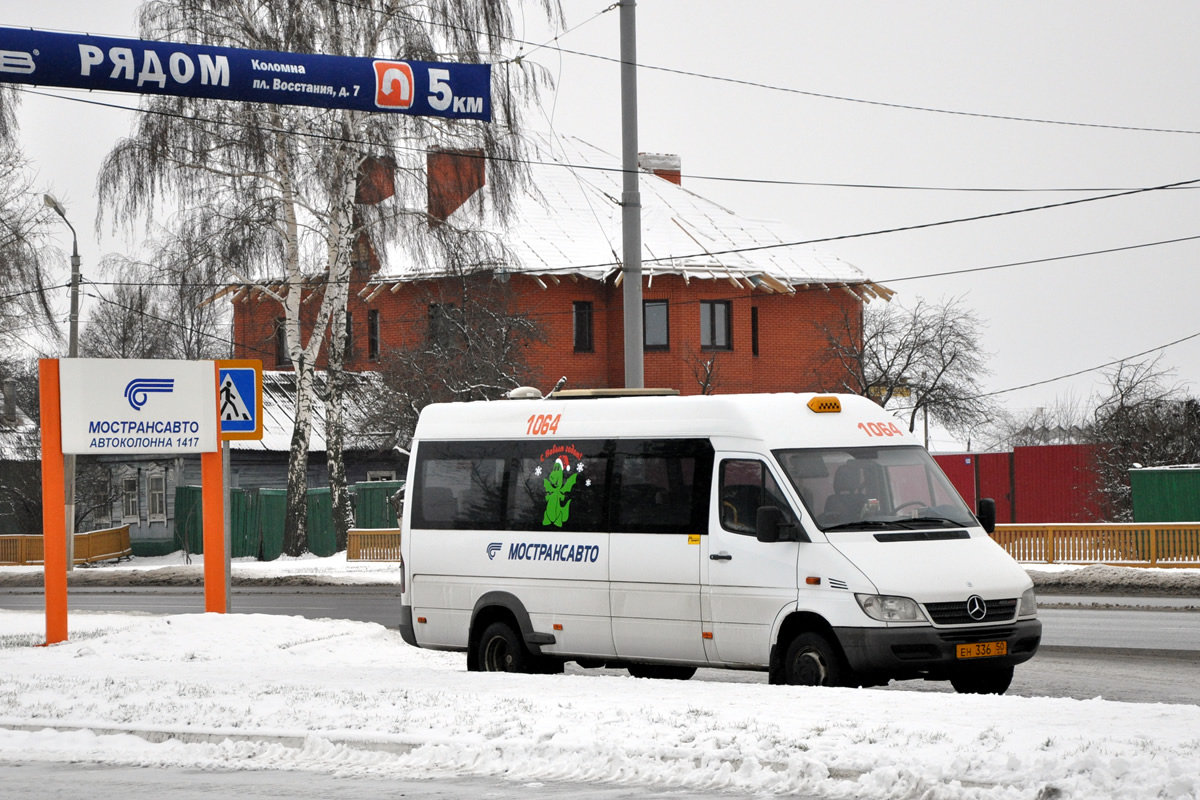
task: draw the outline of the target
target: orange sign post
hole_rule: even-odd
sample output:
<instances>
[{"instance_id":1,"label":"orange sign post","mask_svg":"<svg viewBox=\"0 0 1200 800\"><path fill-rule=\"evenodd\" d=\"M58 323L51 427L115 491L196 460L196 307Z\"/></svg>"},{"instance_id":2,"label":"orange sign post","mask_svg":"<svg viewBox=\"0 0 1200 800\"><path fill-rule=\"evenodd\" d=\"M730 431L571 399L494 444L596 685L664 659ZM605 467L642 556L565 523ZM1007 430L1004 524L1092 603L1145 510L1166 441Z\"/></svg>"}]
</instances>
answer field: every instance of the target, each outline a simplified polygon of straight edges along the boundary
<instances>
[{"instance_id":1,"label":"orange sign post","mask_svg":"<svg viewBox=\"0 0 1200 800\"><path fill-rule=\"evenodd\" d=\"M204 555L205 612L226 613L229 607L226 589L226 546L224 506L225 501L223 481L222 442L218 434L216 451L201 453L202 497L202 520ZM220 388L220 362L214 362L214 385Z\"/></svg>"},{"instance_id":2,"label":"orange sign post","mask_svg":"<svg viewBox=\"0 0 1200 800\"><path fill-rule=\"evenodd\" d=\"M68 636L67 615L67 559L65 509L65 486L60 417L60 387L57 359L43 359L39 361L40 411L41 424L44 582L46 614L46 645L67 641Z\"/></svg>"}]
</instances>

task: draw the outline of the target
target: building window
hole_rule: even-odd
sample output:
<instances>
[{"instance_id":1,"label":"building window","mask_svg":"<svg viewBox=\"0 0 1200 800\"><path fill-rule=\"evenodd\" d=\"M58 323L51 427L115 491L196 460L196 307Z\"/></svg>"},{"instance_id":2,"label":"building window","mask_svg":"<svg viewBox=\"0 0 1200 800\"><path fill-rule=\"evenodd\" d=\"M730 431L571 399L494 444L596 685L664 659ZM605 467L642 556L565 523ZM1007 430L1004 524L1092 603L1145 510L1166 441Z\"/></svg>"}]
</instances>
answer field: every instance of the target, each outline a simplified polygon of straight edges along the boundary
<instances>
[{"instance_id":1,"label":"building window","mask_svg":"<svg viewBox=\"0 0 1200 800\"><path fill-rule=\"evenodd\" d=\"M429 326L428 333L430 342L436 346L443 347L449 347L453 338L454 325L453 318L456 308L452 303L444 304L434 303L429 306Z\"/></svg>"},{"instance_id":2,"label":"building window","mask_svg":"<svg viewBox=\"0 0 1200 800\"><path fill-rule=\"evenodd\" d=\"M589 301L577 301L573 303L574 347L575 352L594 352L593 325L593 303Z\"/></svg>"},{"instance_id":3,"label":"building window","mask_svg":"<svg viewBox=\"0 0 1200 800\"><path fill-rule=\"evenodd\" d=\"M92 521L93 528L98 530L110 527L112 523L112 511L111 474L95 487L91 503L90 517Z\"/></svg>"},{"instance_id":4,"label":"building window","mask_svg":"<svg viewBox=\"0 0 1200 800\"><path fill-rule=\"evenodd\" d=\"M378 360L380 356L380 319L378 310L369 310L367 319L368 353L369 360Z\"/></svg>"},{"instance_id":5,"label":"building window","mask_svg":"<svg viewBox=\"0 0 1200 800\"><path fill-rule=\"evenodd\" d=\"M751 307L751 332L752 356L759 356L759 307Z\"/></svg>"},{"instance_id":6,"label":"building window","mask_svg":"<svg viewBox=\"0 0 1200 800\"><path fill-rule=\"evenodd\" d=\"M274 338L275 350L275 365L281 367L287 367L291 366L291 361L288 350L287 341L286 327L284 318L275 318Z\"/></svg>"},{"instance_id":7,"label":"building window","mask_svg":"<svg viewBox=\"0 0 1200 800\"><path fill-rule=\"evenodd\" d=\"M158 522L166 522L166 479L165 474L161 473L151 473L148 477L148 522Z\"/></svg>"},{"instance_id":8,"label":"building window","mask_svg":"<svg viewBox=\"0 0 1200 800\"><path fill-rule=\"evenodd\" d=\"M138 479L136 475L123 478L121 482L122 523L138 524L140 521Z\"/></svg>"},{"instance_id":9,"label":"building window","mask_svg":"<svg viewBox=\"0 0 1200 800\"><path fill-rule=\"evenodd\" d=\"M700 320L701 326L700 335L701 347L705 349L732 349L731 332L731 303L727 301L700 301Z\"/></svg>"},{"instance_id":10,"label":"building window","mask_svg":"<svg viewBox=\"0 0 1200 800\"><path fill-rule=\"evenodd\" d=\"M643 302L643 322L644 350L669 350L668 300L648 300Z\"/></svg>"}]
</instances>

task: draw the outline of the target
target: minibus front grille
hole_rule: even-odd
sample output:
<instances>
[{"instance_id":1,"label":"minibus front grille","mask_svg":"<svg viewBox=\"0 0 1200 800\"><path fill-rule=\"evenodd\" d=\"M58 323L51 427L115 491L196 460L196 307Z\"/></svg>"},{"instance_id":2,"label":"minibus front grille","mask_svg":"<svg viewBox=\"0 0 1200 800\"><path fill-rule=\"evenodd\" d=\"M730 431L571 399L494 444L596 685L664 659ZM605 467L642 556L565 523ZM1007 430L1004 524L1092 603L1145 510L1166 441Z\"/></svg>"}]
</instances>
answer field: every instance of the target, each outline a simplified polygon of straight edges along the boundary
<instances>
[{"instance_id":1,"label":"minibus front grille","mask_svg":"<svg viewBox=\"0 0 1200 800\"><path fill-rule=\"evenodd\" d=\"M979 618L972 617L969 611L969 600L952 602L926 603L925 608L933 622L938 625L961 625L990 624L1009 621L1015 618L1018 599L1009 599L987 600L985 613Z\"/></svg>"},{"instance_id":2,"label":"minibus front grille","mask_svg":"<svg viewBox=\"0 0 1200 800\"><path fill-rule=\"evenodd\" d=\"M1016 627L994 627L986 630L958 631L942 631L937 634L941 640L949 644L963 644L1000 639L1009 640L1016 632Z\"/></svg>"}]
</instances>

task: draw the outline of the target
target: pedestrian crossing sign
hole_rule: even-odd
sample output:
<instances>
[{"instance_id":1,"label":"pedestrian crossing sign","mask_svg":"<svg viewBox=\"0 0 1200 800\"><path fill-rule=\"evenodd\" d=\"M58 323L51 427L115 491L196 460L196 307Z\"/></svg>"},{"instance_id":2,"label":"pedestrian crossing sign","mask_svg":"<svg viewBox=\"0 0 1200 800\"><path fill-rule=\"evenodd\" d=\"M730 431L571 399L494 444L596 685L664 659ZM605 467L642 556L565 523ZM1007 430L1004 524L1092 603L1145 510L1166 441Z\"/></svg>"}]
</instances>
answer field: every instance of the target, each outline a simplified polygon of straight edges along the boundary
<instances>
[{"instance_id":1,"label":"pedestrian crossing sign","mask_svg":"<svg viewBox=\"0 0 1200 800\"><path fill-rule=\"evenodd\" d=\"M218 360L218 418L220 435L223 440L244 439L262 439L262 368L260 360L244 359Z\"/></svg>"}]
</instances>

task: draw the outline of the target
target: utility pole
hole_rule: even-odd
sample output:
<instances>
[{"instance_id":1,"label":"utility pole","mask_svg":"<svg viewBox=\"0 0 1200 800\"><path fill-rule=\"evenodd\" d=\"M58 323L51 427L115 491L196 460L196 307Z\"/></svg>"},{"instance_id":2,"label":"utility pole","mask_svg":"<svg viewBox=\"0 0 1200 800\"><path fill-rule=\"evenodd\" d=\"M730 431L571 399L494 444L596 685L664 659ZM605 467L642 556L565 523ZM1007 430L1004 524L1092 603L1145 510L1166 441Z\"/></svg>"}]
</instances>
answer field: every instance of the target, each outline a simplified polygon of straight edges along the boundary
<instances>
[{"instance_id":1,"label":"utility pole","mask_svg":"<svg viewBox=\"0 0 1200 800\"><path fill-rule=\"evenodd\" d=\"M69 331L69 341L68 358L78 357L79 292L81 259L78 252L77 237L74 227L67 218L65 209L55 197L49 194L43 194L44 203L58 214L68 226L72 234L72 240ZM75 454L64 454L65 515L67 571L73 570L74 562L75 507L75 488L76 458Z\"/></svg>"},{"instance_id":2,"label":"utility pole","mask_svg":"<svg viewBox=\"0 0 1200 800\"><path fill-rule=\"evenodd\" d=\"M637 97L635 0L620 0L620 33L622 116L622 157L623 179L622 209L623 249L622 280L624 315L624 359L626 388L644 388L641 245L641 210L638 168Z\"/></svg>"}]
</instances>

